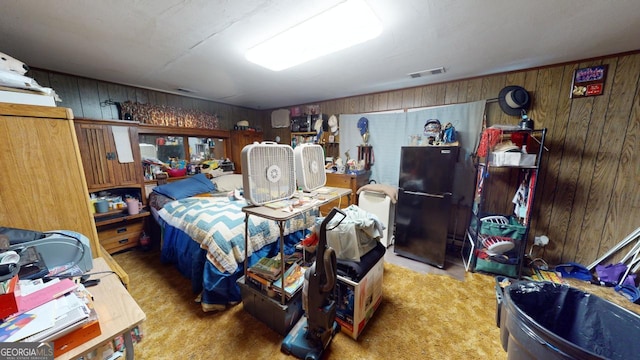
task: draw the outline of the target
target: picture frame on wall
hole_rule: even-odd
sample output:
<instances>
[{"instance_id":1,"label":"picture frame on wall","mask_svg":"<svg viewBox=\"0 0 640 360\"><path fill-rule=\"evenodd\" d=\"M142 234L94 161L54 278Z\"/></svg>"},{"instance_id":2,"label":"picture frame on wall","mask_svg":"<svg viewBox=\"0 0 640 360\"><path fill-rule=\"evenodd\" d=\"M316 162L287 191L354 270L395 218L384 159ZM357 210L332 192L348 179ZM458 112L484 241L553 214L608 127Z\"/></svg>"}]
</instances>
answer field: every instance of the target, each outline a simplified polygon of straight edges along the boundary
<instances>
[{"instance_id":1,"label":"picture frame on wall","mask_svg":"<svg viewBox=\"0 0 640 360\"><path fill-rule=\"evenodd\" d=\"M604 90L604 86L606 79L608 64L576 69L573 75L570 96L570 98L579 98L602 95Z\"/></svg>"}]
</instances>

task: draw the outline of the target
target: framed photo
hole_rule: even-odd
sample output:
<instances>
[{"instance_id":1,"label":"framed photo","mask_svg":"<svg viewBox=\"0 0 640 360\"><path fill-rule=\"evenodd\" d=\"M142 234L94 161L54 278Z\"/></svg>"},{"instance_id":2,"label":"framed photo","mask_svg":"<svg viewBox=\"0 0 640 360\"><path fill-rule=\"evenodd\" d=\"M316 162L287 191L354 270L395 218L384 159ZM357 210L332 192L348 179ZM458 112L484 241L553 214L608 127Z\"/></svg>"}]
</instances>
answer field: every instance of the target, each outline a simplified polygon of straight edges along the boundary
<instances>
[{"instance_id":1,"label":"framed photo","mask_svg":"<svg viewBox=\"0 0 640 360\"><path fill-rule=\"evenodd\" d=\"M608 66L607 64L584 68L575 70L572 81L572 85L571 89L570 98L577 98L601 95L603 94L604 86L606 78Z\"/></svg>"}]
</instances>

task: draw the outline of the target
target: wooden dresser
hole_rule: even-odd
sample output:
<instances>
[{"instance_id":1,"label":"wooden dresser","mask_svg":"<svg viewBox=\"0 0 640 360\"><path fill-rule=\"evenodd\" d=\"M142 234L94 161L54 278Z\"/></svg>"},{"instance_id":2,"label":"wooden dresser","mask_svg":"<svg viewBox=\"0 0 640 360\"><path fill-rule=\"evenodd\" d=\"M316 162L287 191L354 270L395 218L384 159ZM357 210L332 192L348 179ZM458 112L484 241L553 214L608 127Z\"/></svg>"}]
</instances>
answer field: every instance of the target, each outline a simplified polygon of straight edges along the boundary
<instances>
[{"instance_id":1,"label":"wooden dresser","mask_svg":"<svg viewBox=\"0 0 640 360\"><path fill-rule=\"evenodd\" d=\"M348 207L350 205L357 205L357 196L356 191L362 186L368 184L371 174L370 170L358 175L348 174L327 173L327 179L326 186L331 187L346 188L351 189L351 195L340 198L320 207L321 214L326 215L333 207L344 208Z\"/></svg>"}]
</instances>

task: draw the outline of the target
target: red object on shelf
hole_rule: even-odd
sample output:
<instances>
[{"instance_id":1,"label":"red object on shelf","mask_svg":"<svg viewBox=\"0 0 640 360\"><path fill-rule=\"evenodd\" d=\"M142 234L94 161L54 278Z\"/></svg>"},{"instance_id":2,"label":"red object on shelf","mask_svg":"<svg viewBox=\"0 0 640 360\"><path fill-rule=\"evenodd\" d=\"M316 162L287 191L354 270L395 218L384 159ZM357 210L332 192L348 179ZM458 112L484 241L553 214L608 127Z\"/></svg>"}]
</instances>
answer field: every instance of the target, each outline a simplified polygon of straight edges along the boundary
<instances>
[{"instance_id":1,"label":"red object on shelf","mask_svg":"<svg viewBox=\"0 0 640 360\"><path fill-rule=\"evenodd\" d=\"M312 233L304 239L302 241L302 245L305 246L316 246L319 241L319 239L316 233L314 232Z\"/></svg>"},{"instance_id":2,"label":"red object on shelf","mask_svg":"<svg viewBox=\"0 0 640 360\"><path fill-rule=\"evenodd\" d=\"M7 286L7 290L5 294L0 294L0 319L4 319L8 316L18 312L18 306L16 298L15 291L16 285L18 281L18 274L9 280L9 285Z\"/></svg>"},{"instance_id":3,"label":"red object on shelf","mask_svg":"<svg viewBox=\"0 0 640 360\"><path fill-rule=\"evenodd\" d=\"M187 170L186 168L182 169L175 169L171 168L167 170L168 175L171 177L179 177L186 176L187 172Z\"/></svg>"}]
</instances>

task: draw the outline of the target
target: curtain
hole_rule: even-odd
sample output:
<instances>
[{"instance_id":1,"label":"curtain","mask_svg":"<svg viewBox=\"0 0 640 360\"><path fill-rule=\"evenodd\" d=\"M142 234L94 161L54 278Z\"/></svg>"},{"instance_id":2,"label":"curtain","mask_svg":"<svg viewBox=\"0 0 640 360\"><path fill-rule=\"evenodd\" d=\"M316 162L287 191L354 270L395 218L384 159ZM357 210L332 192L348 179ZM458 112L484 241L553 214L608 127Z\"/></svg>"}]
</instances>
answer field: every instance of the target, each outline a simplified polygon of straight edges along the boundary
<instances>
[{"instance_id":1,"label":"curtain","mask_svg":"<svg viewBox=\"0 0 640 360\"><path fill-rule=\"evenodd\" d=\"M440 171L450 171L455 172L453 202L467 205L471 204L475 182L475 171L471 157L477 148L481 132L486 102L483 100L476 102L433 107L412 109L406 112L401 111L381 113L341 114L339 118L340 146L340 158L347 160L344 152L349 152L350 158L357 158L359 145L363 142L356 122L362 117L366 117L369 121L369 144L373 147L374 163L371 169L371 179L378 183L398 186L398 180L400 165L400 147L409 145L409 140L412 135L422 135L425 123L429 119L438 119L443 127L450 122L455 127L457 138L460 144L460 153L459 160L454 169L444 169Z\"/></svg>"}]
</instances>

